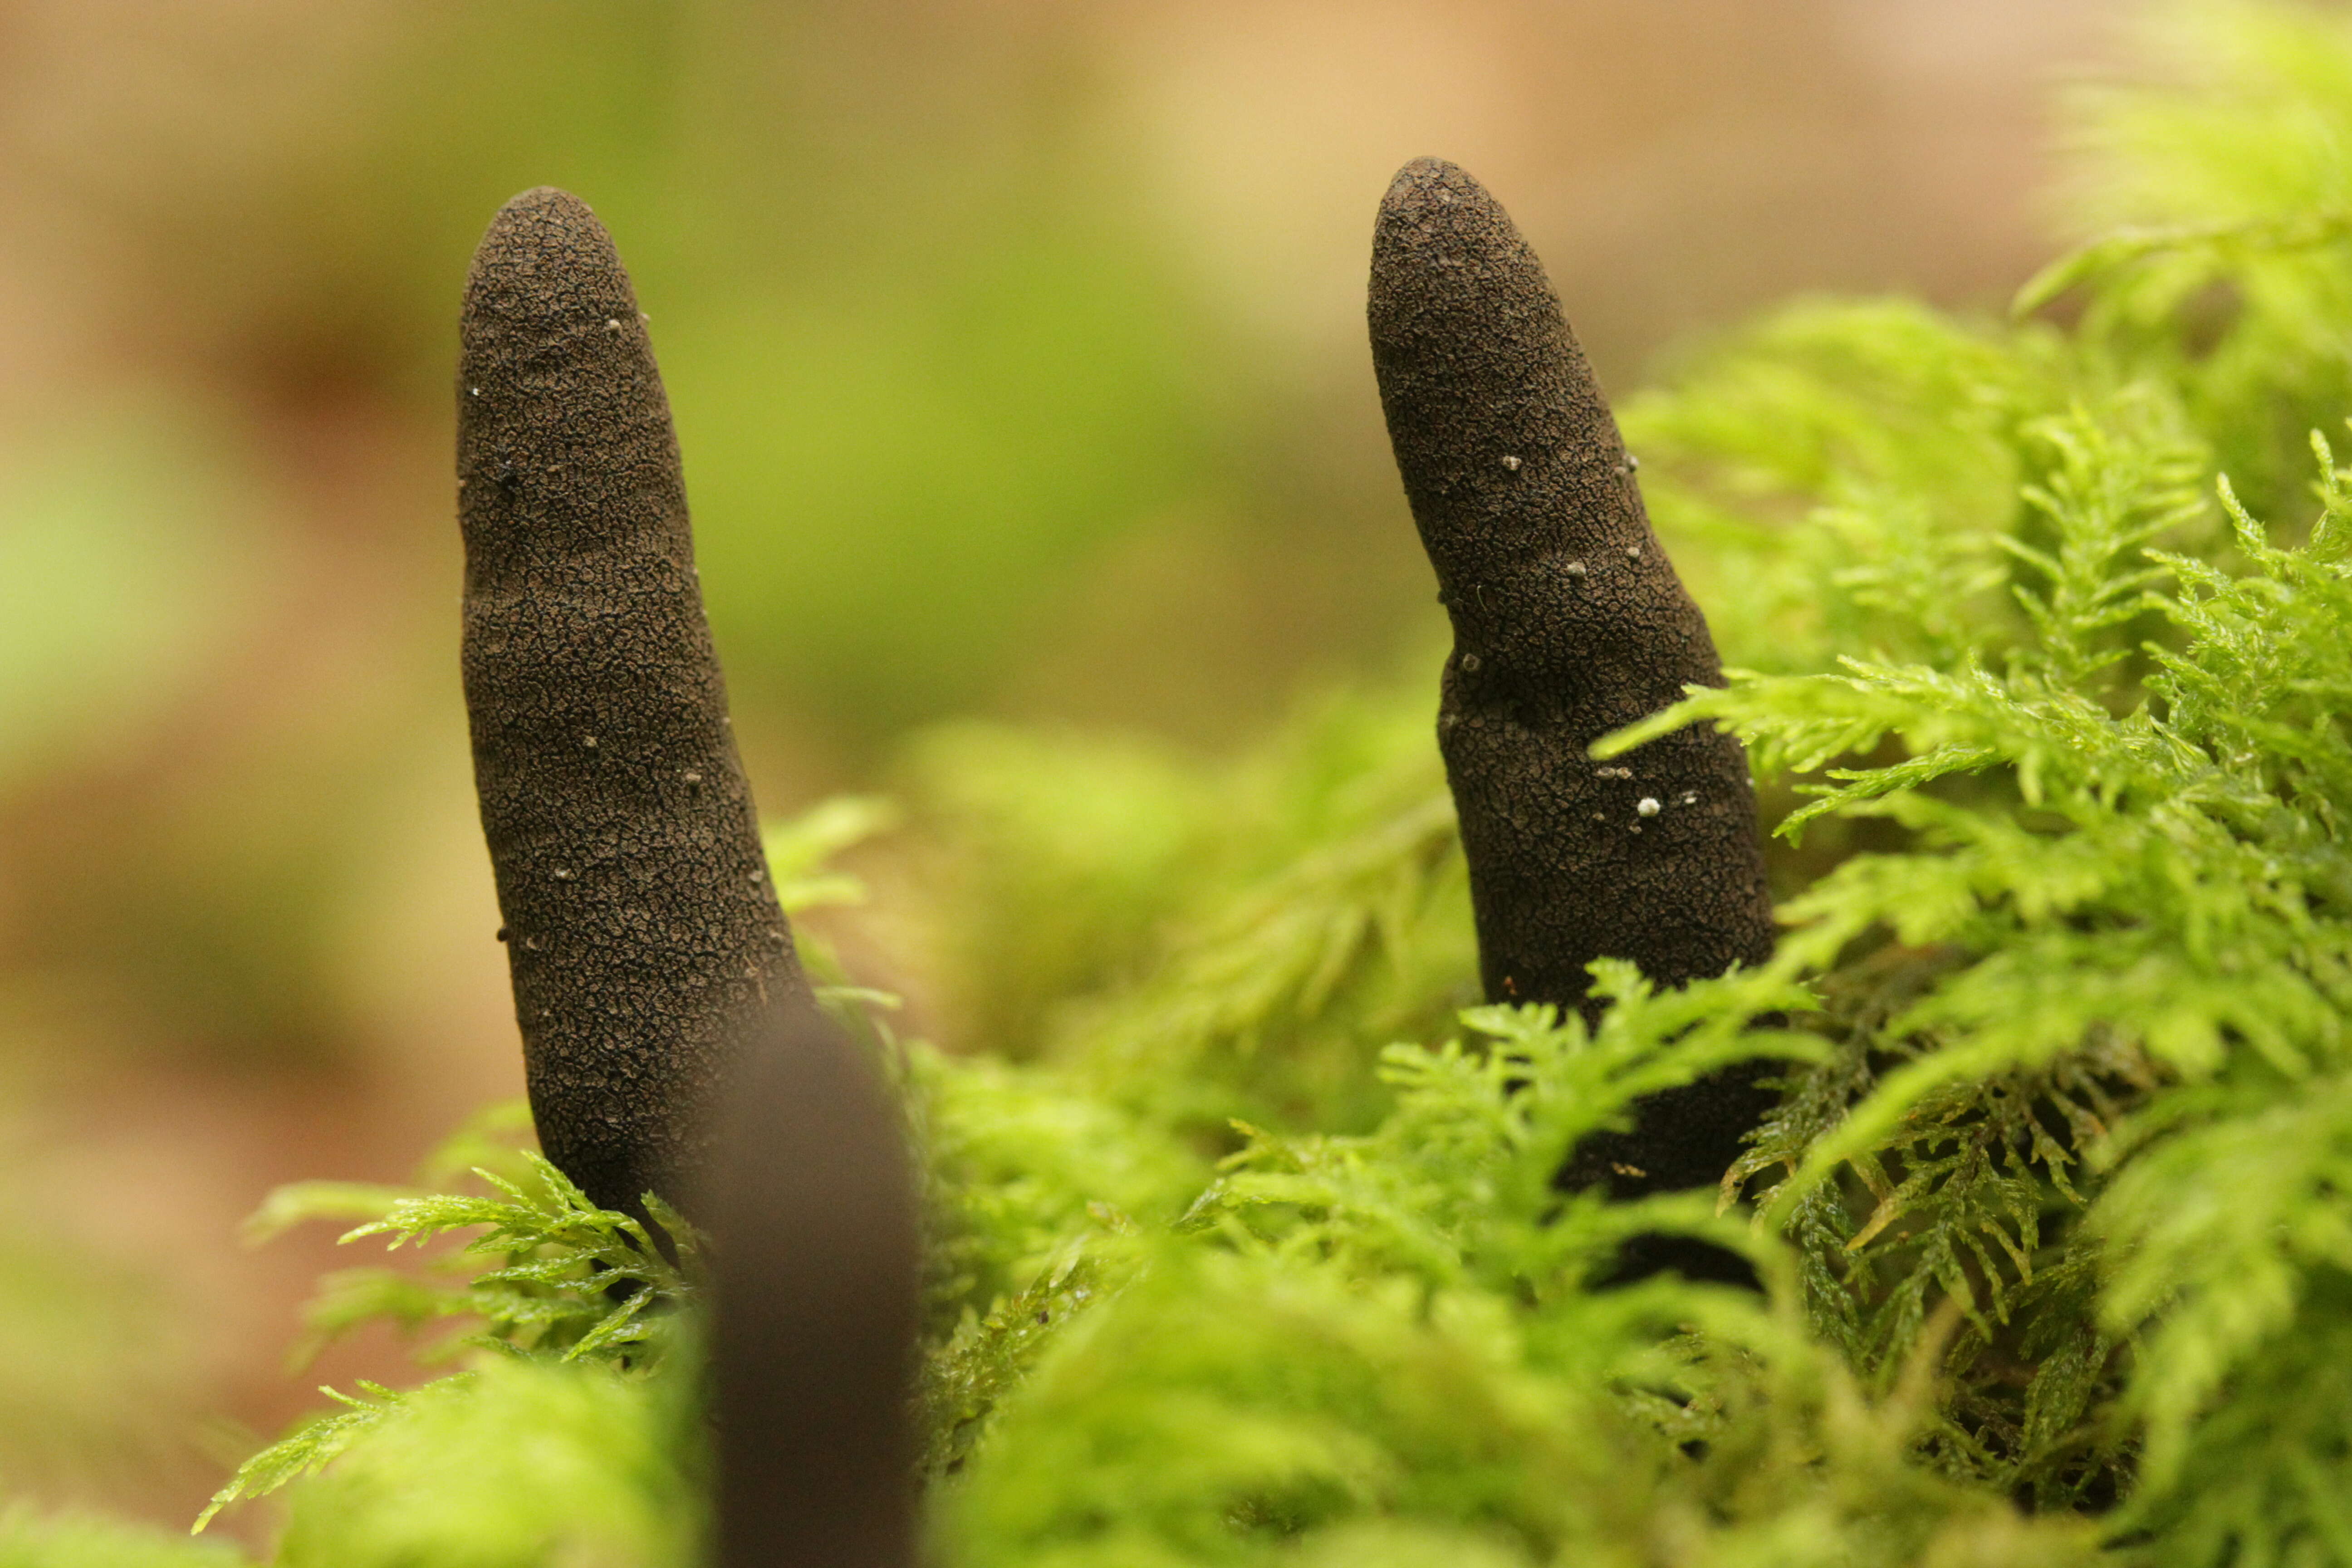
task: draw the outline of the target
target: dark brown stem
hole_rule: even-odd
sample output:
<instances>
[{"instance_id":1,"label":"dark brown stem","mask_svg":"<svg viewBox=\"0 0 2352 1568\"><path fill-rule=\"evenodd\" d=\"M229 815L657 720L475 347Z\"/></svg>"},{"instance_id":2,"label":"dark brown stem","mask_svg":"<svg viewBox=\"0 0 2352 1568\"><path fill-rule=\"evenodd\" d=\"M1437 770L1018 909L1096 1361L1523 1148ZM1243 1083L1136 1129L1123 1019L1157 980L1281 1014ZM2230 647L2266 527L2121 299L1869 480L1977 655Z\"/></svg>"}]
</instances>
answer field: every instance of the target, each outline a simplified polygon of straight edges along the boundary
<instances>
[{"instance_id":1,"label":"dark brown stem","mask_svg":"<svg viewBox=\"0 0 2352 1568\"><path fill-rule=\"evenodd\" d=\"M1721 667L1706 624L1652 531L1620 432L1537 258L1499 205L1460 168L1429 158L1406 165L1382 200L1375 236L1369 311L1374 363L1396 459L1455 636L1444 672L1438 731L1467 859L1486 991L1492 1001L1551 1002L1597 1016L1586 966L1603 955L1631 959L1652 982L1670 987L1769 955L1773 931L1746 759L1737 740L1706 724L1685 729L1606 763L1589 755L1594 740L1677 701L1687 684L1721 685ZM1633 1133L1588 1140L1569 1174L1629 1193L1712 1184L1738 1155L1740 1137L1770 1103L1748 1069L1644 1100Z\"/></svg>"},{"instance_id":2,"label":"dark brown stem","mask_svg":"<svg viewBox=\"0 0 2352 1568\"><path fill-rule=\"evenodd\" d=\"M713 1356L719 1458L717 1489L720 1568L905 1568L915 1561L915 1459L911 1397L919 1279L914 1188L898 1114L861 1054L811 1007L778 1008L755 1037L728 1098L712 1197L716 1306Z\"/></svg>"},{"instance_id":3,"label":"dark brown stem","mask_svg":"<svg viewBox=\"0 0 2352 1568\"><path fill-rule=\"evenodd\" d=\"M577 197L544 187L514 197L494 219L475 257L464 300L458 411L459 510L466 551L463 668L482 819L495 872L534 1115L546 1154L603 1206L630 1208L648 1190L672 1194L691 1184L714 1087L747 1009L807 989L767 872L697 583L679 457L662 384L629 279L603 226Z\"/></svg>"}]
</instances>

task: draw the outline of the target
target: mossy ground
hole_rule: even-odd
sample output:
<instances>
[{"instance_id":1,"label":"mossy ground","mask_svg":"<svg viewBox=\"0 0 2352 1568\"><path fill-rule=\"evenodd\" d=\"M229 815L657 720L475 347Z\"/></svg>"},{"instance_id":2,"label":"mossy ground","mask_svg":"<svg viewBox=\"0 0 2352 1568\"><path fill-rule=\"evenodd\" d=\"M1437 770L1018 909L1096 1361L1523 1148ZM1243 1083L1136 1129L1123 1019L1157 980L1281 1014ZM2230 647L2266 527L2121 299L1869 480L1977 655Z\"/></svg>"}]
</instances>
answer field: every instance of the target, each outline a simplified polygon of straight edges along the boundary
<instances>
[{"instance_id":1,"label":"mossy ground","mask_svg":"<svg viewBox=\"0 0 2352 1568\"><path fill-rule=\"evenodd\" d=\"M931 1539L944 1564L2148 1563L2194 1565L2352 1563L2352 485L2324 437L2352 408L2352 24L2336 10L2205 0L2164 10L2150 37L2163 83L2078 98L2072 198L2087 242L2028 293L2069 301L2066 319L1958 320L1903 300L1801 301L1732 336L1620 410L1654 512L1738 677L1659 722L1714 720L1742 735L1763 781L1786 931L1769 965L1661 996L1604 965L1614 1005L1597 1032L1529 1010L1476 1008L1466 900L1422 679L1315 704L1255 752L1213 765L1087 738L969 727L926 740L900 774L898 840L926 866L924 919L971 1032L950 1051L899 1041L856 995L838 996L903 1083L932 1213L923 1409ZM508 1352L376 1412L288 1496L282 1561L363 1563L688 1563L701 1531L691 1272L663 1280L662 1354L582 1314L587 1252L617 1245L615 1225L551 1186L509 1200L494 1276L366 1286L415 1319L488 1307ZM1784 1104L1719 1191L1609 1206L1551 1184L1565 1150L1644 1092L1750 1054L1783 1061ZM1760 1293L1660 1279L1596 1289L1623 1236L1685 1229L1750 1258ZM205 1551L16 1516L0 1523L0 1563L143 1564ZM883 818L851 804L777 837L777 880L800 903L843 893L822 857Z\"/></svg>"}]
</instances>

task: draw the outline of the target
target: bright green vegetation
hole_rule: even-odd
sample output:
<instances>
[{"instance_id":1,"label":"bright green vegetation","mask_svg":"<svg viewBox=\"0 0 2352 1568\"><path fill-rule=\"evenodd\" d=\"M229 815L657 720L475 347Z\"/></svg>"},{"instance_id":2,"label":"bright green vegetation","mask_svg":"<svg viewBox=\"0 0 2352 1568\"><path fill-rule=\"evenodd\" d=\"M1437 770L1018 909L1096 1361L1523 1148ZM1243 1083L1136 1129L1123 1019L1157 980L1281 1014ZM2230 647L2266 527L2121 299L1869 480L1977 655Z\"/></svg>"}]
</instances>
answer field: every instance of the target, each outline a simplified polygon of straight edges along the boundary
<instances>
[{"instance_id":1,"label":"bright green vegetation","mask_svg":"<svg viewBox=\"0 0 2352 1568\"><path fill-rule=\"evenodd\" d=\"M1597 1034L1535 1009L1475 1008L1466 896L1430 728L1430 681L1318 705L1250 756L1205 766L1126 743L971 727L930 735L903 769L901 824L869 802L836 803L773 837L779 883L800 909L855 890L821 863L863 835L919 864L933 956L968 1026L952 1053L900 1041L821 950L811 960L904 1083L933 1211L922 1405L937 1559L962 1568L1269 1565L2352 1563L2352 477L2330 450L2352 409L2352 17L2280 5L2202 4L2168 13L2156 47L2177 82L2081 97L2072 196L2088 243L2029 289L2018 321L1961 321L1903 301L1801 302L1717 345L1623 411L1654 508L1740 675L1644 728L1711 718L1747 738L1765 787L1788 931L1770 967L1654 995L1621 964L1598 969L1613 1005ZM349 1213L401 1239L487 1226L478 1261L330 1280L318 1331L376 1312L482 1327L469 1369L407 1394L369 1390L247 1467L234 1491L289 1483L285 1563L688 1563L699 1529L691 1237L677 1267L629 1224L480 1141L407 1193L303 1189L276 1215ZM1786 1102L1721 1191L1612 1206L1551 1186L1565 1151L1641 1094L1752 1054L1786 1059ZM1619 1237L1687 1230L1752 1258L1761 1294L1664 1279L1595 1290ZM0 1519L0 1565L197 1561L142 1540ZM589 1279L595 1260L652 1286L617 1310ZM508 1184L488 1197L430 1196L471 1164Z\"/></svg>"}]
</instances>

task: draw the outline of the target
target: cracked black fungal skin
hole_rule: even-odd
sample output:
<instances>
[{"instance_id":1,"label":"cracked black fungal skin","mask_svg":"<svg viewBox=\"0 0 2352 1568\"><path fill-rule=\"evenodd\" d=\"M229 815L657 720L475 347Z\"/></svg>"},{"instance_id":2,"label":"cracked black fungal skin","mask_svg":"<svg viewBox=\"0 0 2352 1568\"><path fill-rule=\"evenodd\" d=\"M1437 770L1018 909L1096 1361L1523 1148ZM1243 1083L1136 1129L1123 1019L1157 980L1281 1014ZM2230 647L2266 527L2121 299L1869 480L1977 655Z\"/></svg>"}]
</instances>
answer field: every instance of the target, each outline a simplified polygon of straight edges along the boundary
<instances>
[{"instance_id":1,"label":"cracked black fungal skin","mask_svg":"<svg viewBox=\"0 0 2352 1568\"><path fill-rule=\"evenodd\" d=\"M534 1117L546 1154L602 1206L634 1209L644 1192L678 1193L700 1163L708 1104L742 1015L763 999L806 993L789 931L770 882L696 578L680 461L664 391L630 282L607 234L583 202L543 187L517 195L495 217L475 256L462 306L457 455L460 520L465 547L463 672L482 819L495 872Z\"/></svg>"},{"instance_id":2,"label":"cracked black fungal skin","mask_svg":"<svg viewBox=\"0 0 2352 1568\"><path fill-rule=\"evenodd\" d=\"M1425 158L1400 171L1380 207L1370 276L1369 314L1374 363L1396 460L1455 637L1443 676L1438 732L1469 868L1485 990L1491 1001L1559 1003L1597 1016L1585 966L1602 955L1631 959L1651 981L1668 987L1769 955L1773 931L1746 757L1735 738L1700 724L1602 763L1587 751L1597 738L1671 705L1689 684L1721 685L1721 667L1705 621L1652 531L1619 430L1537 258L1500 205L1462 169ZM1642 1101L1633 1131L1588 1139L1562 1179L1625 1195L1715 1184L1774 1097L1755 1083L1767 1068L1748 1066Z\"/></svg>"}]
</instances>

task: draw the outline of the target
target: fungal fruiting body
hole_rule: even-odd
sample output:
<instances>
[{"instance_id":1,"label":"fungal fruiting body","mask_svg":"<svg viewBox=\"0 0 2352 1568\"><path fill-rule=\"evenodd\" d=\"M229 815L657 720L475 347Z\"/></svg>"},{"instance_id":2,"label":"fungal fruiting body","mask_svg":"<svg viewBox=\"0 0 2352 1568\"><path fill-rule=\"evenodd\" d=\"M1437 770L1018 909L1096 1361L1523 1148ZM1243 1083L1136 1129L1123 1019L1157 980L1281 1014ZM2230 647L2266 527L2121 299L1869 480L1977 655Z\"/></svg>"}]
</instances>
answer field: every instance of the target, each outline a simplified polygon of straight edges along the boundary
<instances>
[{"instance_id":1,"label":"fungal fruiting body","mask_svg":"<svg viewBox=\"0 0 2352 1568\"><path fill-rule=\"evenodd\" d=\"M793 1004L757 1019L721 1115L709 1204L715 1263L714 1392L718 1449L716 1489L719 1568L905 1568L916 1561L914 1442L908 1395L918 1328L919 1248L913 1182L898 1115L862 1053L812 1008Z\"/></svg>"},{"instance_id":2,"label":"fungal fruiting body","mask_svg":"<svg viewBox=\"0 0 2352 1568\"><path fill-rule=\"evenodd\" d=\"M1537 258L1499 205L1460 168L1425 158L1401 170L1380 206L1368 312L1376 374L1402 483L1452 622L1455 647L1444 669L1438 731L1469 871L1485 990L1492 1002L1550 1002L1597 1015L1586 966L1603 956L1631 959L1652 983L1669 987L1769 955L1773 931L1746 757L1736 739L1707 725L1688 726L1604 764L1589 755L1595 740L1676 702L1689 684L1721 685L1721 667L1705 621L1652 531L1622 438ZM1740 1139L1771 1102L1746 1068L1644 1100L1632 1132L1598 1135L1579 1148L1565 1179L1628 1194L1714 1184L1738 1153Z\"/></svg>"},{"instance_id":3,"label":"fungal fruiting body","mask_svg":"<svg viewBox=\"0 0 2352 1568\"><path fill-rule=\"evenodd\" d=\"M747 1013L807 991L767 869L697 583L680 462L666 396L630 281L603 226L576 196L542 187L514 197L496 216L477 251L464 294L458 411L459 512L465 548L463 671L479 804L498 890L534 1118L546 1155L604 1207L634 1208L646 1192L677 1193L698 1166L711 1099Z\"/></svg>"}]
</instances>

